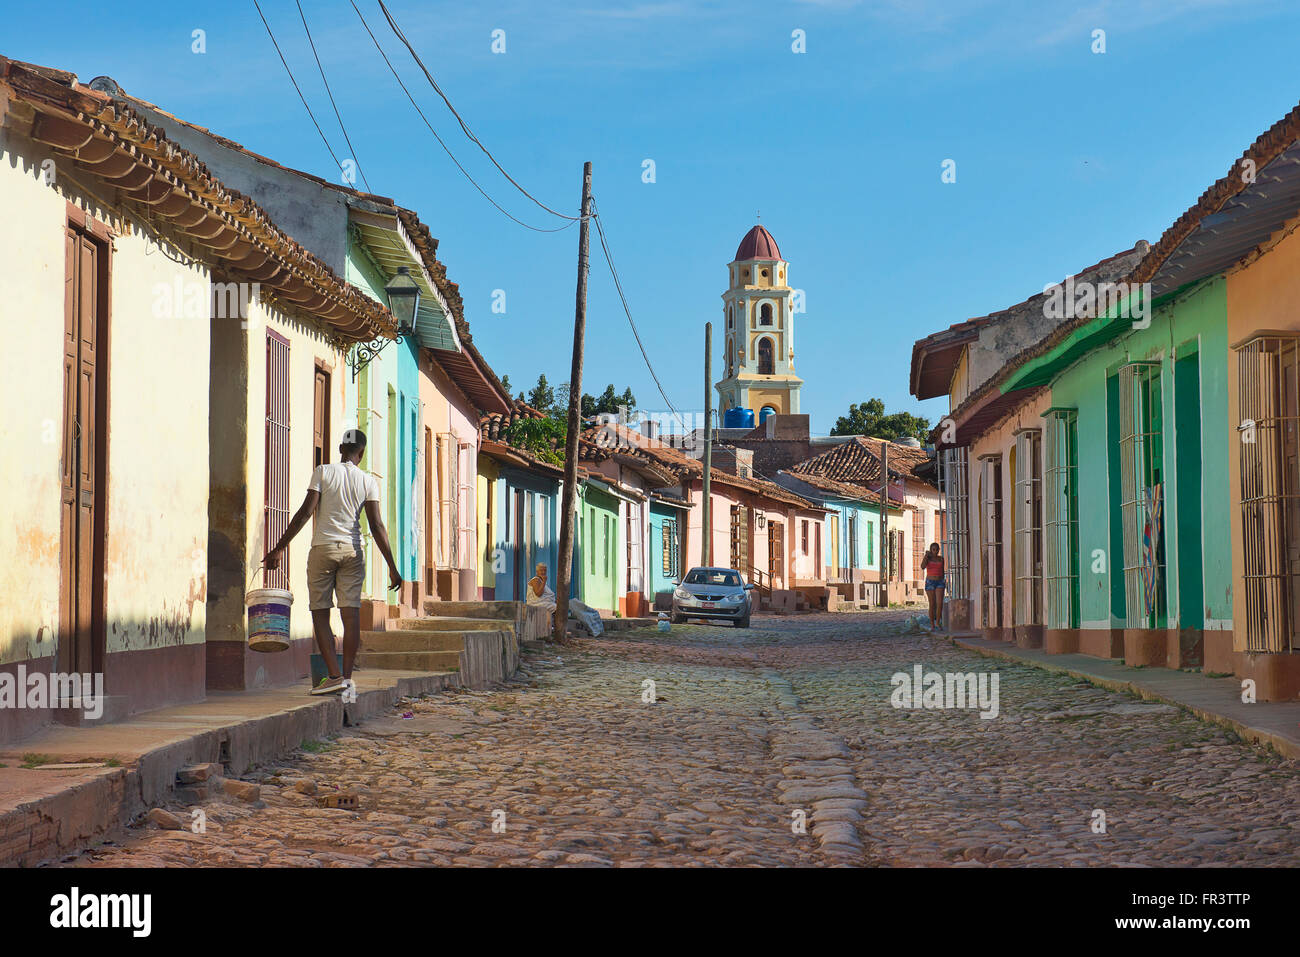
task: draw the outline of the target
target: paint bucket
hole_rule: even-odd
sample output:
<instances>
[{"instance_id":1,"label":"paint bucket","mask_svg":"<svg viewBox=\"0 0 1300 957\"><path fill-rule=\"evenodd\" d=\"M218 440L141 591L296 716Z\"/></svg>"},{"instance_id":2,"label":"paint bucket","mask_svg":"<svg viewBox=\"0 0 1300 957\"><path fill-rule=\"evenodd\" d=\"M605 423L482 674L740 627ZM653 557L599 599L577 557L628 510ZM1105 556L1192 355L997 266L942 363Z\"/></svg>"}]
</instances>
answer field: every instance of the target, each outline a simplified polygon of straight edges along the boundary
<instances>
[{"instance_id":1,"label":"paint bucket","mask_svg":"<svg viewBox=\"0 0 1300 957\"><path fill-rule=\"evenodd\" d=\"M290 646L289 635L290 611L293 599L291 592L283 589L263 588L248 591L246 595L248 645L251 650L262 652L278 652L287 650Z\"/></svg>"}]
</instances>

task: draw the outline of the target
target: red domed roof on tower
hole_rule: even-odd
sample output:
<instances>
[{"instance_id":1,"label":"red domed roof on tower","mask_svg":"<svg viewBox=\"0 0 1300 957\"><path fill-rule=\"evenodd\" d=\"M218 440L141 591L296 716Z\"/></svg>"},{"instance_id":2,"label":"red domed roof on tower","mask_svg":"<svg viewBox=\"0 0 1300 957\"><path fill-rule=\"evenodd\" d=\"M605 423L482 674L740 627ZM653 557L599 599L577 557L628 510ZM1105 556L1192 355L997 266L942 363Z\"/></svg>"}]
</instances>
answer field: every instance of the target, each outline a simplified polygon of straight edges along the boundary
<instances>
[{"instance_id":1,"label":"red domed roof on tower","mask_svg":"<svg viewBox=\"0 0 1300 957\"><path fill-rule=\"evenodd\" d=\"M734 261L761 259L768 260L782 260L781 254L775 240L763 225L755 225L743 238L737 250Z\"/></svg>"}]
</instances>

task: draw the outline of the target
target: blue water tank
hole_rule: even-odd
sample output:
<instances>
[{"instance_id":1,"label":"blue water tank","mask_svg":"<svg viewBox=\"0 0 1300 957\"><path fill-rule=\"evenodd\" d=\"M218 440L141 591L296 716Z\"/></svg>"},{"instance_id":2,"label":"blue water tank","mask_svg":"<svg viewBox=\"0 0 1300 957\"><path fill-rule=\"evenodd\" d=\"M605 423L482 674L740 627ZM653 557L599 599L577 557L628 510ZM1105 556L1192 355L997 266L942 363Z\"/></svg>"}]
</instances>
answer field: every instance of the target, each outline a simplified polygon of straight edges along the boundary
<instances>
[{"instance_id":1,"label":"blue water tank","mask_svg":"<svg viewBox=\"0 0 1300 957\"><path fill-rule=\"evenodd\" d=\"M759 418L759 423L760 425L765 422L766 418L775 413L774 409L768 406L764 406L761 411Z\"/></svg>"},{"instance_id":2,"label":"blue water tank","mask_svg":"<svg viewBox=\"0 0 1300 957\"><path fill-rule=\"evenodd\" d=\"M728 429L737 428L751 429L755 426L753 409L734 407L724 411L723 427Z\"/></svg>"}]
</instances>

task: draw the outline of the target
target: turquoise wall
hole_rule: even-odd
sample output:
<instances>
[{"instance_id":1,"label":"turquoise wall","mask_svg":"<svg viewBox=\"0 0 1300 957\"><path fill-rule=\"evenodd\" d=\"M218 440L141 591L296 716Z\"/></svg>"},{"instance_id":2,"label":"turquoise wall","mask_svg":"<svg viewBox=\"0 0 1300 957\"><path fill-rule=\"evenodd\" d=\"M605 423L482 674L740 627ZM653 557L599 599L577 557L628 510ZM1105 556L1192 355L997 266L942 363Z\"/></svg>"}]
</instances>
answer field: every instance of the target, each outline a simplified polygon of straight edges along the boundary
<instances>
[{"instance_id":1,"label":"turquoise wall","mask_svg":"<svg viewBox=\"0 0 1300 957\"><path fill-rule=\"evenodd\" d=\"M689 512L651 501L649 520L650 527L649 542L649 579L650 589L649 596L652 602L656 594L671 593L677 581L664 574L663 560L664 540L664 523L677 521L677 552L678 574L684 574L687 569L681 568L680 551L681 532L685 525L685 517Z\"/></svg>"},{"instance_id":2,"label":"turquoise wall","mask_svg":"<svg viewBox=\"0 0 1300 957\"><path fill-rule=\"evenodd\" d=\"M369 427L370 448L364 465L383 473L383 511L394 556L405 579L415 579L421 575L417 565L419 536L415 524L414 502L420 422L418 346L414 341L391 342L368 366L367 384L371 407L383 416L382 422L372 415L362 429ZM384 287L388 280L375 265L363 244L349 232L346 279L376 301L388 305ZM377 427L385 431L380 463L369 461L371 451L379 452L381 447L372 433ZM380 560L376 552L370 556L370 564ZM461 477L472 482L472 476Z\"/></svg>"},{"instance_id":3,"label":"turquoise wall","mask_svg":"<svg viewBox=\"0 0 1300 957\"><path fill-rule=\"evenodd\" d=\"M557 577L559 493L559 481L502 465L491 492L495 496L494 549L500 549L501 560L495 576L495 599L500 600L524 600L526 583L533 575L537 563L547 564L549 585L554 590ZM518 532L517 511L522 503L524 510L524 527L522 539ZM521 577L516 594L515 570L517 557Z\"/></svg>"},{"instance_id":4,"label":"turquoise wall","mask_svg":"<svg viewBox=\"0 0 1300 957\"><path fill-rule=\"evenodd\" d=\"M838 556L833 555L831 537L828 531L823 532L824 561L828 564L834 564L841 569L848 569L850 565L850 516L856 516L856 568L860 570L876 569L878 565L875 543L879 514L878 508L853 500L823 499L818 503L834 511L839 517Z\"/></svg>"},{"instance_id":5,"label":"turquoise wall","mask_svg":"<svg viewBox=\"0 0 1300 957\"><path fill-rule=\"evenodd\" d=\"M1205 619L1230 620L1232 575L1229 522L1228 461L1231 434L1228 427L1226 285L1220 276L1157 307L1148 328L1128 330L1122 337L1095 348L1053 379L1051 405L1077 409L1079 471L1077 480L1080 589L1080 617L1084 627L1123 627L1123 554L1112 547L1113 503L1119 502L1117 470L1113 468L1119 440L1113 415L1108 417L1108 378L1128 361L1159 361L1163 440L1165 592L1169 627L1202 627ZM1189 577L1205 583L1202 607L1181 609L1179 597L1197 590L1181 580L1182 566L1196 564ZM1185 367L1176 380L1174 361L1194 353L1200 356L1196 403L1186 393L1191 391ZM1112 614L1112 586L1116 589L1119 605ZM1195 429L1197 435L1178 438L1183 429ZM1199 459L1189 452L1199 447ZM1194 501L1179 502L1184 494Z\"/></svg>"}]
</instances>

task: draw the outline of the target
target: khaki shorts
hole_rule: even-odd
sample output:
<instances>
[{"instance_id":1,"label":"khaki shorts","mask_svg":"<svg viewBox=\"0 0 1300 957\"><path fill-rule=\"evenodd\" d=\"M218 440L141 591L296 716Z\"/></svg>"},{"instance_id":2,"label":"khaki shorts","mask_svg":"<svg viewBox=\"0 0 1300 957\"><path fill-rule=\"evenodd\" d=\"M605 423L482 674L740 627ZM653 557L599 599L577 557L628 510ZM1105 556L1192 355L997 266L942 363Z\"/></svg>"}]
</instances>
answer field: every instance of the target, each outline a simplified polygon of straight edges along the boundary
<instances>
[{"instance_id":1,"label":"khaki shorts","mask_svg":"<svg viewBox=\"0 0 1300 957\"><path fill-rule=\"evenodd\" d=\"M328 609L334 606L333 595L337 592L339 608L360 607L362 589L365 576L365 560L359 546L345 543L330 543L311 546L306 567L309 591L309 609L314 610Z\"/></svg>"}]
</instances>

